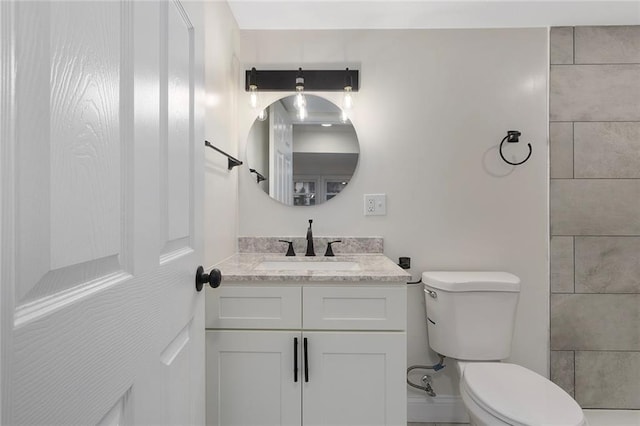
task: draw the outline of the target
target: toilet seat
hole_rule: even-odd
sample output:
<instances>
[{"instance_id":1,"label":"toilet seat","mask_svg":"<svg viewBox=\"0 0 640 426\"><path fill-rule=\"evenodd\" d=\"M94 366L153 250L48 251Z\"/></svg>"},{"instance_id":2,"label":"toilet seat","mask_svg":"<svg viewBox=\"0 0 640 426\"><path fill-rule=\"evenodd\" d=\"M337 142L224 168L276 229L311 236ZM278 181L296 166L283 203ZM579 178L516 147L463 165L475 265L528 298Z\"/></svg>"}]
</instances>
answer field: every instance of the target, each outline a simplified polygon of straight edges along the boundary
<instances>
[{"instance_id":1,"label":"toilet seat","mask_svg":"<svg viewBox=\"0 0 640 426\"><path fill-rule=\"evenodd\" d=\"M483 363L472 363L467 364L464 369L461 380L461 384L468 395L475 403L495 417L510 425L549 425L580 426L586 424L583 413L580 407L566 392L550 381L534 372L515 364L491 362Z\"/></svg>"}]
</instances>

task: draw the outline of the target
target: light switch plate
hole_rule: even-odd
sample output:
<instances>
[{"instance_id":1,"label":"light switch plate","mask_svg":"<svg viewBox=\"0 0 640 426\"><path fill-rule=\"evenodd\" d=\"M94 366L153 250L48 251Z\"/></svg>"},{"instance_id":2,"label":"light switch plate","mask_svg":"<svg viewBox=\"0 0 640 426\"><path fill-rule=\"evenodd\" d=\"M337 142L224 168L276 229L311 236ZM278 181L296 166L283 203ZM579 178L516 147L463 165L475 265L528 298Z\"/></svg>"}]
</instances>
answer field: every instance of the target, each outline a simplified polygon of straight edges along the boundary
<instances>
[{"instance_id":1,"label":"light switch plate","mask_svg":"<svg viewBox=\"0 0 640 426\"><path fill-rule=\"evenodd\" d=\"M364 194L364 216L381 215L386 215L386 194Z\"/></svg>"}]
</instances>

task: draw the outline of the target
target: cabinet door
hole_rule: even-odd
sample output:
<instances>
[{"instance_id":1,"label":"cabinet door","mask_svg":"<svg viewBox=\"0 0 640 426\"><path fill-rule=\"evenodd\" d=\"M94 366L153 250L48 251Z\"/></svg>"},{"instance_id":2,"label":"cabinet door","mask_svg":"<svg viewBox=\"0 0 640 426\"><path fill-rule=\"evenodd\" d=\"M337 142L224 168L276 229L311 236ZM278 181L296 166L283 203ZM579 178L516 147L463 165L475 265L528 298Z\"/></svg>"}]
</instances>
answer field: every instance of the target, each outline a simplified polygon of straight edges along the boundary
<instances>
[{"instance_id":1,"label":"cabinet door","mask_svg":"<svg viewBox=\"0 0 640 426\"><path fill-rule=\"evenodd\" d=\"M302 337L307 339L306 366L308 370L308 382L303 373L303 426L322 425L406 425L406 390L405 386L406 352L406 333L348 332L305 332Z\"/></svg>"},{"instance_id":2,"label":"cabinet door","mask_svg":"<svg viewBox=\"0 0 640 426\"><path fill-rule=\"evenodd\" d=\"M299 332L261 331L216 331L206 331L206 357L207 409L206 416L208 424L224 426L239 425L245 426L292 425L300 426L301 420L301 388L302 378L300 374L301 336ZM294 341L297 337L298 343L298 363L299 369L296 383L294 375Z\"/></svg>"}]
</instances>

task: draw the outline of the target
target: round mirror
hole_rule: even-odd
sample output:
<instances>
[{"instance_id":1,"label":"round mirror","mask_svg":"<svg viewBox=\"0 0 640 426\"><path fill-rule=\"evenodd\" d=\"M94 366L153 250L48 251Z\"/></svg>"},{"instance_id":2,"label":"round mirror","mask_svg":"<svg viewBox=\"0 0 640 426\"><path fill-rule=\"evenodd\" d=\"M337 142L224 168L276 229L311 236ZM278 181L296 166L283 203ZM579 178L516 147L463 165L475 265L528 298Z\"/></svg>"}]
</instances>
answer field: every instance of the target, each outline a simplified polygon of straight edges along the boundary
<instances>
[{"instance_id":1,"label":"round mirror","mask_svg":"<svg viewBox=\"0 0 640 426\"><path fill-rule=\"evenodd\" d=\"M299 95L288 96L275 102L259 114L250 130L247 146L247 161L252 178L262 189L274 199L288 205L307 206L320 204L329 200L339 194L349 182L353 175L357 166L359 154L359 145L355 130L350 120L343 115L341 108L329 101L317 96L305 94L301 99Z\"/></svg>"}]
</instances>

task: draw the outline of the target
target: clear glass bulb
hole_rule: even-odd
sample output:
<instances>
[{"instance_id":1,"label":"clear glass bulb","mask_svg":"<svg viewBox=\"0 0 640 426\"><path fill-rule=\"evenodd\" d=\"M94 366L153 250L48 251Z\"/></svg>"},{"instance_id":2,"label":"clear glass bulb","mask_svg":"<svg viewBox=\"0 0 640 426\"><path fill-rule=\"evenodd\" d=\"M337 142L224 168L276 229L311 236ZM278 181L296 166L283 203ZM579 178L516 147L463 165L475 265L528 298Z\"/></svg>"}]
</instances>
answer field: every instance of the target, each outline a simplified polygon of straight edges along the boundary
<instances>
[{"instance_id":1,"label":"clear glass bulb","mask_svg":"<svg viewBox=\"0 0 640 426\"><path fill-rule=\"evenodd\" d=\"M343 109L341 112L341 121L344 123L346 123L349 119L346 111Z\"/></svg>"},{"instance_id":2,"label":"clear glass bulb","mask_svg":"<svg viewBox=\"0 0 640 426\"><path fill-rule=\"evenodd\" d=\"M306 100L303 95L302 92L298 92L296 96L295 103L295 105L298 110L303 109L306 105Z\"/></svg>"},{"instance_id":3,"label":"clear glass bulb","mask_svg":"<svg viewBox=\"0 0 640 426\"><path fill-rule=\"evenodd\" d=\"M307 111L305 106L303 105L302 107L298 109L298 116L299 120L304 121L307 116Z\"/></svg>"},{"instance_id":4,"label":"clear glass bulb","mask_svg":"<svg viewBox=\"0 0 640 426\"><path fill-rule=\"evenodd\" d=\"M344 88L343 97L343 109L346 110L351 110L353 107L352 87L346 87Z\"/></svg>"},{"instance_id":5,"label":"clear glass bulb","mask_svg":"<svg viewBox=\"0 0 640 426\"><path fill-rule=\"evenodd\" d=\"M268 114L266 109L262 109L258 114L257 119L260 121L264 121L268 118Z\"/></svg>"},{"instance_id":6,"label":"clear glass bulb","mask_svg":"<svg viewBox=\"0 0 640 426\"><path fill-rule=\"evenodd\" d=\"M257 108L258 100L258 95L257 86L255 85L250 85L249 88L249 101L250 107L254 109Z\"/></svg>"}]
</instances>

